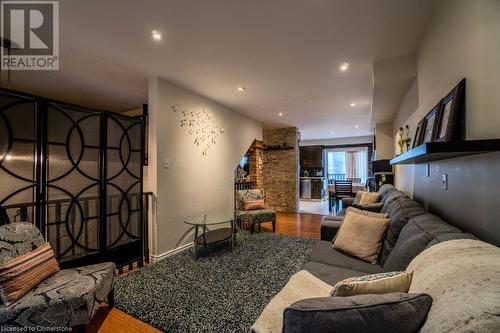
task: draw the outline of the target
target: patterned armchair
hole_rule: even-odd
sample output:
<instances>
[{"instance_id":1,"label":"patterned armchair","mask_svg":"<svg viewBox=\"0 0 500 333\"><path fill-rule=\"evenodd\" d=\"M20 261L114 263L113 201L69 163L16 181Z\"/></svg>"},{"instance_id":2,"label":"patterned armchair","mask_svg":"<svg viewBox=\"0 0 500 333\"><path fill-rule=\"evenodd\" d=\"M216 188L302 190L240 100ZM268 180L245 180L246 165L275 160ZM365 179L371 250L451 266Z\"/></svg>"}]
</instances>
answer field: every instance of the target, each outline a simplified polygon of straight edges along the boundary
<instances>
[{"instance_id":1,"label":"patterned armchair","mask_svg":"<svg viewBox=\"0 0 500 333\"><path fill-rule=\"evenodd\" d=\"M38 285L10 306L0 305L0 327L19 327L23 328L40 327L71 327L88 324L98 309L101 302L106 301L113 307L113 289L115 265L109 262L99 264L69 269L61 270ZM37 227L29 223L13 223L0 227L0 264L4 264L9 260L33 250L45 242Z\"/></svg>"},{"instance_id":2,"label":"patterned armchair","mask_svg":"<svg viewBox=\"0 0 500 333\"><path fill-rule=\"evenodd\" d=\"M251 233L253 233L256 225L260 231L260 224L264 222L272 222L273 233L275 231L276 219L276 215L275 211L267 209L257 210L253 210L245 211L244 206L244 202L247 200L254 200L265 199L260 189L253 189L249 190L238 190L236 194L236 206L237 221L242 224L250 224L251 228Z\"/></svg>"}]
</instances>

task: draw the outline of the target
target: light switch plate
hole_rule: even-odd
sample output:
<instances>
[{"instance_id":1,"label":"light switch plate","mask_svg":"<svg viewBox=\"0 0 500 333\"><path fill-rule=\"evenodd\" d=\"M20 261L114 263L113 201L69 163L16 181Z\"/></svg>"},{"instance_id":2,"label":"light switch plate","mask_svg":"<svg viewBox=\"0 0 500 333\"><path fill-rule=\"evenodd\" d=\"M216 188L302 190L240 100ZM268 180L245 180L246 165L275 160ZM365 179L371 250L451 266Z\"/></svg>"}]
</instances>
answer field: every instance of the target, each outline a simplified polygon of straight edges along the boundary
<instances>
[{"instance_id":1,"label":"light switch plate","mask_svg":"<svg viewBox=\"0 0 500 333\"><path fill-rule=\"evenodd\" d=\"M442 181L441 179L442 185L441 183L442 190L447 190L448 188L448 179L447 174L442 174Z\"/></svg>"},{"instance_id":2,"label":"light switch plate","mask_svg":"<svg viewBox=\"0 0 500 333\"><path fill-rule=\"evenodd\" d=\"M162 166L166 169L168 169L170 165L170 161L167 157L167 159L164 159L164 166Z\"/></svg>"}]
</instances>

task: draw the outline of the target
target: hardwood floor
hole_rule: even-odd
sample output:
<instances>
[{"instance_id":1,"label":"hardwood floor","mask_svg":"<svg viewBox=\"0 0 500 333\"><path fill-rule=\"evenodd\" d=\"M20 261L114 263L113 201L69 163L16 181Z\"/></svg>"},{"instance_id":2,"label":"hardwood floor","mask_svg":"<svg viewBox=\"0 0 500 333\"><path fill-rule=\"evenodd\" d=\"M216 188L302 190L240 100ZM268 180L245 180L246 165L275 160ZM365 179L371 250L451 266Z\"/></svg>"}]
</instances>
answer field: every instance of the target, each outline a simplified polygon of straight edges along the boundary
<instances>
[{"instance_id":1,"label":"hardwood floor","mask_svg":"<svg viewBox=\"0 0 500 333\"><path fill-rule=\"evenodd\" d=\"M123 333L139 333L162 332L155 328L135 318L116 308L110 308L106 306L102 306L98 311L91 322L86 328L86 333L114 333L118 332ZM316 239L320 239L320 224L324 217L316 214L302 213L277 213L276 228L276 233L285 235L296 236L307 238ZM262 226L262 232L272 232L272 227L271 223L264 223Z\"/></svg>"},{"instance_id":2,"label":"hardwood floor","mask_svg":"<svg viewBox=\"0 0 500 333\"><path fill-rule=\"evenodd\" d=\"M324 217L321 215L306 213L277 213L276 228L276 233L285 235L296 236L307 238L316 239L320 239L320 224ZM262 224L262 231L272 231L272 226L269 222Z\"/></svg>"},{"instance_id":3,"label":"hardwood floor","mask_svg":"<svg viewBox=\"0 0 500 333\"><path fill-rule=\"evenodd\" d=\"M85 333L93 333L97 332L102 333L155 333L163 332L135 318L116 308L110 308L107 306L101 306L91 322L86 328Z\"/></svg>"}]
</instances>

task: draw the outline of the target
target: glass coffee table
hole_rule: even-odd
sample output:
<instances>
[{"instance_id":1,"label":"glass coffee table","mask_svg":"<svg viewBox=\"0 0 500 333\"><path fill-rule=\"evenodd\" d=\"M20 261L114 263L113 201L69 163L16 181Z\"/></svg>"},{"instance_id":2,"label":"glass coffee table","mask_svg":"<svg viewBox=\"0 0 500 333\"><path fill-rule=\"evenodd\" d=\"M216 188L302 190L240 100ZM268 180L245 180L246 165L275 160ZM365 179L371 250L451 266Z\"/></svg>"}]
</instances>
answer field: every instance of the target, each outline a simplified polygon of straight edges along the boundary
<instances>
[{"instance_id":1,"label":"glass coffee table","mask_svg":"<svg viewBox=\"0 0 500 333\"><path fill-rule=\"evenodd\" d=\"M184 223L194 226L195 229L194 240L195 258L198 258L198 247L202 245L204 249L208 249L211 245L223 242L230 241L231 251L234 247L235 241L235 225L233 216L212 214L205 215L191 218L185 220ZM213 226L230 223L230 227L225 227L209 230L209 226ZM199 228L201 228L201 233L200 235Z\"/></svg>"}]
</instances>

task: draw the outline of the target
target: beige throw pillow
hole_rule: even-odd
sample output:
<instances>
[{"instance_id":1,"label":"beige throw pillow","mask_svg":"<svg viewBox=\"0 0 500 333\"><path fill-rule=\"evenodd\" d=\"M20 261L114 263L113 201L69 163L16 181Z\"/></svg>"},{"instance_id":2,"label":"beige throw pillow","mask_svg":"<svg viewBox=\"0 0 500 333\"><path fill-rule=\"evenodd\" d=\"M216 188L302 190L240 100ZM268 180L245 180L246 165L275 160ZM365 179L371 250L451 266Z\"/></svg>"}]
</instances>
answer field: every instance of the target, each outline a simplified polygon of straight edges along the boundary
<instances>
[{"instance_id":1,"label":"beige throw pillow","mask_svg":"<svg viewBox=\"0 0 500 333\"><path fill-rule=\"evenodd\" d=\"M351 211L347 212L340 228L334 240L333 248L373 264L377 263L378 254L380 250L384 235L389 225L389 219L369 216L364 214L358 214Z\"/></svg>"},{"instance_id":2,"label":"beige throw pillow","mask_svg":"<svg viewBox=\"0 0 500 333\"><path fill-rule=\"evenodd\" d=\"M365 294L375 294L398 293L407 293L411 283L413 272L395 271L397 272L389 272L373 274L364 276L345 279L337 283L331 293L331 296L344 297Z\"/></svg>"},{"instance_id":3,"label":"beige throw pillow","mask_svg":"<svg viewBox=\"0 0 500 333\"><path fill-rule=\"evenodd\" d=\"M359 201L359 205L365 205L377 203L380 201L380 194L377 192L372 192L360 191L357 193L361 192L361 196Z\"/></svg>"}]
</instances>

